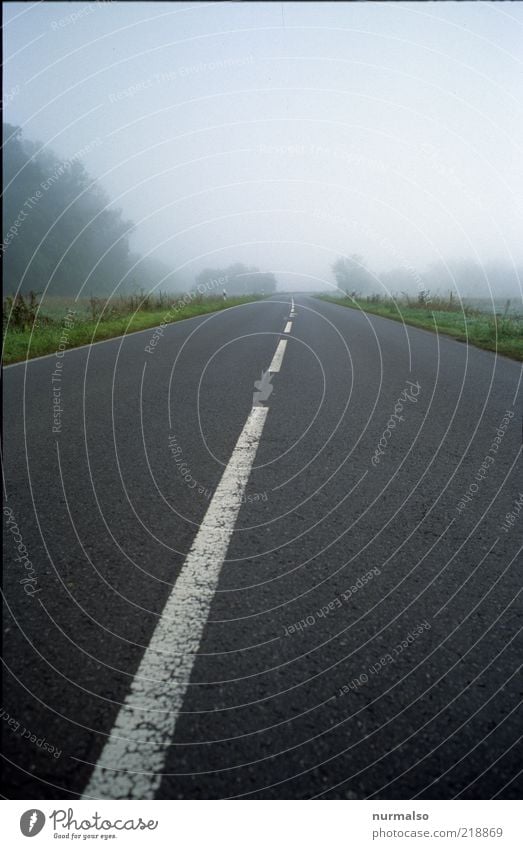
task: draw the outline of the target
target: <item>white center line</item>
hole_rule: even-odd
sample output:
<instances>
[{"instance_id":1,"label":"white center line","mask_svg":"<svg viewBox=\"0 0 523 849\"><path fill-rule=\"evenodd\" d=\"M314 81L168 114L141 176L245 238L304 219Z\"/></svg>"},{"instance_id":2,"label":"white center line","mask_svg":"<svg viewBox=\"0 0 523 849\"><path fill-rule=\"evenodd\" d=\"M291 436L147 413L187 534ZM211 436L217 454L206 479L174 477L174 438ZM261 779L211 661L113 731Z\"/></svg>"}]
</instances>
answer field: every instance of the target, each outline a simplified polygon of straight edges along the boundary
<instances>
[{"instance_id":1,"label":"white center line","mask_svg":"<svg viewBox=\"0 0 523 849\"><path fill-rule=\"evenodd\" d=\"M287 346L287 340L280 340L274 355L271 363L269 367L269 372L276 373L280 371L286 346Z\"/></svg>"},{"instance_id":2,"label":"white center line","mask_svg":"<svg viewBox=\"0 0 523 849\"><path fill-rule=\"evenodd\" d=\"M292 327L292 322L290 321L288 321L285 327L284 332L285 333L289 333Z\"/></svg>"},{"instance_id":3,"label":"white center line","mask_svg":"<svg viewBox=\"0 0 523 849\"><path fill-rule=\"evenodd\" d=\"M161 782L167 752L172 740L219 578L266 419L269 407L257 406L252 409L213 497L178 578L172 590L111 732L82 798L130 799L152 799Z\"/></svg>"}]
</instances>

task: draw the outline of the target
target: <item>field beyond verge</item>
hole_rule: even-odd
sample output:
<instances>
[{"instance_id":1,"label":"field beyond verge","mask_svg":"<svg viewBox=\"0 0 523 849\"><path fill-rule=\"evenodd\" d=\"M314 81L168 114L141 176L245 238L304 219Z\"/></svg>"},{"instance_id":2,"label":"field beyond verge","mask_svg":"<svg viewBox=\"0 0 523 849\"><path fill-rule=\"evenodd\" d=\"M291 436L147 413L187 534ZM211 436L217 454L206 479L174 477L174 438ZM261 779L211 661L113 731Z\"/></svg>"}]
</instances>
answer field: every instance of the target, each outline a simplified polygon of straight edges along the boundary
<instances>
[{"instance_id":1,"label":"field beyond verge","mask_svg":"<svg viewBox=\"0 0 523 849\"><path fill-rule=\"evenodd\" d=\"M421 304L395 299L382 299L376 296L365 298L339 297L328 295L316 295L319 299L350 308L398 321L415 327L450 336L457 340L506 356L519 361L523 361L523 322L521 318L511 315L494 315L466 306L462 309L454 301L435 298L425 304Z\"/></svg>"}]
</instances>

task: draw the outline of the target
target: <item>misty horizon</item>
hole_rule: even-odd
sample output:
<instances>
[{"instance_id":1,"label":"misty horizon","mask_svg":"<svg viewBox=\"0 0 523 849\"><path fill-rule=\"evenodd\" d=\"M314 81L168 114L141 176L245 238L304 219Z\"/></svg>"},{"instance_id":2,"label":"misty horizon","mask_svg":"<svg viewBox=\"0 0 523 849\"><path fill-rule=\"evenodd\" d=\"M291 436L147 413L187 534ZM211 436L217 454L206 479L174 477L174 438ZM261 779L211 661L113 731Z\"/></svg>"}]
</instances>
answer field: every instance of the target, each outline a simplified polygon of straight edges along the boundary
<instances>
[{"instance_id":1,"label":"misty horizon","mask_svg":"<svg viewBox=\"0 0 523 849\"><path fill-rule=\"evenodd\" d=\"M521 292L522 244L520 234L523 176L518 144L522 125L515 52L523 23L522 9L494 4L240 4L42 4L32 8L13 2L5 8L4 120L22 129L23 138L55 153L60 160L80 162L134 228L129 237L131 251L164 263L177 278L176 288L187 287L204 269L241 263L275 275L279 289L300 291L337 288L332 266L338 257L356 254L375 281L374 291L416 292L416 277L428 277L432 291L454 290L465 296L517 297Z\"/></svg>"}]
</instances>

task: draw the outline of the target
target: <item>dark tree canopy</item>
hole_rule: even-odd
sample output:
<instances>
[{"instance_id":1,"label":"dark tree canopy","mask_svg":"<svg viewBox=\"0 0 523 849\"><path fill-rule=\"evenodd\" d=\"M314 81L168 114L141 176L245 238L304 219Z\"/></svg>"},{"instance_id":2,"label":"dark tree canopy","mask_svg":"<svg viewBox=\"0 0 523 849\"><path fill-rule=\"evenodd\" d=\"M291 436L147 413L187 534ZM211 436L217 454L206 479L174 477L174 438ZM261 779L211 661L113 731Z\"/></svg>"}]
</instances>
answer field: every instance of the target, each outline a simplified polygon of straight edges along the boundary
<instances>
[{"instance_id":1,"label":"dark tree canopy","mask_svg":"<svg viewBox=\"0 0 523 849\"><path fill-rule=\"evenodd\" d=\"M75 295L84 286L83 293L109 294L125 276L131 265L128 238L132 225L123 219L121 211L110 207L108 198L89 176L80 162L74 158L63 162L50 150L38 152L40 145L23 139L21 129L5 123L3 129L4 140L3 159L4 166L3 237L4 278L6 291L46 291L50 294Z\"/></svg>"}]
</instances>

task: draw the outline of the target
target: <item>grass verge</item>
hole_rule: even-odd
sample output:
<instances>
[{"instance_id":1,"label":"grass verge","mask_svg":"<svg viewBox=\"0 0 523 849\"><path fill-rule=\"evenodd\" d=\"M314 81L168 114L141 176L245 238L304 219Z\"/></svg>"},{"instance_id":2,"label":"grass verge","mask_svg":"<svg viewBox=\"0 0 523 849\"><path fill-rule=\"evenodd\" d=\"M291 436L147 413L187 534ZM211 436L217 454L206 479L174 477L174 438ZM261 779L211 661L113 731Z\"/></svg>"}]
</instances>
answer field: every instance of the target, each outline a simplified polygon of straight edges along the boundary
<instances>
[{"instance_id":1,"label":"grass verge","mask_svg":"<svg viewBox=\"0 0 523 849\"><path fill-rule=\"evenodd\" d=\"M3 364L7 365L56 352L61 344L67 350L76 347L159 326L162 322L168 324L181 320L260 300L260 295L231 297L227 299L195 297L192 303L182 303L174 301L170 304L163 303L161 310L151 305L151 309L135 308L133 312L126 308L133 302L120 299L116 307L100 300L96 305L98 309L91 308L90 315L86 304L73 304L73 299L60 299L60 319L57 314L57 305L49 298L46 304L38 305L30 320L17 327L9 319L9 305L4 305L4 335ZM67 310L77 308L71 319L66 320Z\"/></svg>"},{"instance_id":2,"label":"grass verge","mask_svg":"<svg viewBox=\"0 0 523 849\"><path fill-rule=\"evenodd\" d=\"M523 322L519 317L510 316L490 315L468 307L463 311L457 308L454 302L437 299L427 304L417 304L394 300L375 300L360 298L343 298L326 295L318 295L320 299L342 306L360 310L434 332L445 334L459 341L466 342L483 349L495 352L519 361L523 361Z\"/></svg>"}]
</instances>

